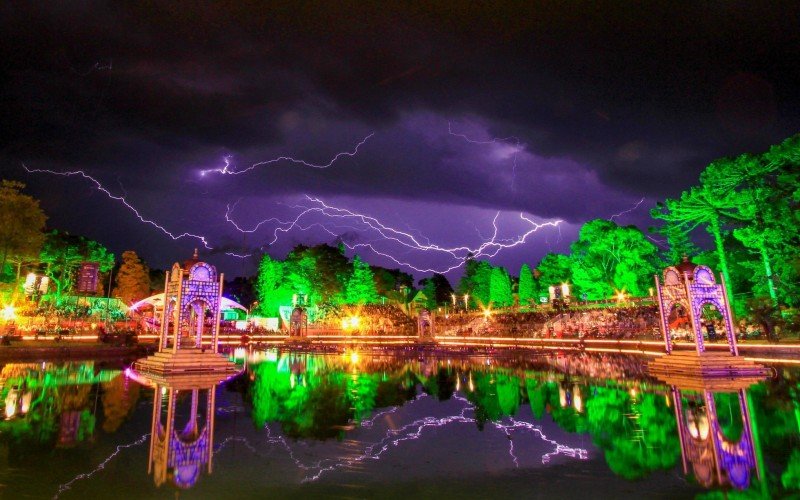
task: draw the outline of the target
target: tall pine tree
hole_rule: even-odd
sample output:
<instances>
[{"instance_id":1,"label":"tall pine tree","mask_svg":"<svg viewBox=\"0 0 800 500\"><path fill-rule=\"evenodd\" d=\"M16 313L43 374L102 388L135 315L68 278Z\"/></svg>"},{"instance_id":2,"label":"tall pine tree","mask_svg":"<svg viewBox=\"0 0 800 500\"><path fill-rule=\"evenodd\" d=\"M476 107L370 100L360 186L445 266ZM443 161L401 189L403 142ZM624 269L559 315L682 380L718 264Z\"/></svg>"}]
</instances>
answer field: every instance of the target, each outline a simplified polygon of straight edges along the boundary
<instances>
[{"instance_id":1,"label":"tall pine tree","mask_svg":"<svg viewBox=\"0 0 800 500\"><path fill-rule=\"evenodd\" d=\"M372 272L368 264L361 259L357 254L353 261L353 272L347 283L345 292L346 302L350 304L364 304L377 303L379 299Z\"/></svg>"},{"instance_id":2,"label":"tall pine tree","mask_svg":"<svg viewBox=\"0 0 800 500\"><path fill-rule=\"evenodd\" d=\"M531 268L526 264L522 264L519 275L518 296L519 305L529 305L531 301L535 298L534 293L534 283Z\"/></svg>"}]
</instances>

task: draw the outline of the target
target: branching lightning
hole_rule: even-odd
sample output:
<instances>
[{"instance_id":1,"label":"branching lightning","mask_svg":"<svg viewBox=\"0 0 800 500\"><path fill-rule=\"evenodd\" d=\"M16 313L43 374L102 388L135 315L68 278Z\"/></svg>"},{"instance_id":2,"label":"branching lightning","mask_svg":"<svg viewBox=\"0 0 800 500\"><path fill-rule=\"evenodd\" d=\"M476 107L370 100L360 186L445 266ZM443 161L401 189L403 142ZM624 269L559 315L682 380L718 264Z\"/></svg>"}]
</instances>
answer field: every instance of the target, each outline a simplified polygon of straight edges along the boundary
<instances>
[{"instance_id":1,"label":"branching lightning","mask_svg":"<svg viewBox=\"0 0 800 500\"><path fill-rule=\"evenodd\" d=\"M499 252L525 243L530 236L545 227L559 228L561 220L538 223L521 212L518 217L530 226L524 233L513 238L504 239L499 237L498 219L501 212L496 213L492 221L493 232L490 238L475 246L463 245L450 247L432 243L423 235L416 236L410 232L392 227L372 216L356 212L349 209L333 206L316 197L305 195L309 205L298 205L293 207L302 210L292 220L284 221L273 217L267 218L248 228L243 227L232 219L231 214L236 205L228 207L225 218L235 229L243 233L255 233L266 223L275 223L270 246L277 241L280 233L286 233L294 229L305 230L312 226L318 226L332 235L337 235L320 223L314 223L309 226L303 226L301 220L312 214L318 214L330 219L340 219L354 221L360 224L361 228L374 234L378 237L377 241L394 243L409 250L441 254L455 261L445 269L421 268L378 249L372 242L344 243L350 249L366 248L376 254L389 259L398 264L418 272L431 272L446 273L462 266L470 256L474 258L496 256ZM348 226L355 230L359 228Z\"/></svg>"},{"instance_id":2,"label":"branching lightning","mask_svg":"<svg viewBox=\"0 0 800 500\"><path fill-rule=\"evenodd\" d=\"M337 153L330 161L324 164L316 164L288 156L282 156L253 164L246 168L239 170L231 168L231 157L227 156L223 159L224 163L224 167L220 168L200 170L200 175L203 176L210 173L216 173L224 175L239 175L253 170L260 167L283 162L287 162L317 169L325 169L330 167L338 160L343 157L355 157L360 149L369 139L375 135L374 131L357 143L352 151L345 151Z\"/></svg>"},{"instance_id":3,"label":"branching lightning","mask_svg":"<svg viewBox=\"0 0 800 500\"><path fill-rule=\"evenodd\" d=\"M160 224L150 219L146 218L132 205L126 200L124 196L115 195L101 184L97 179L88 174L83 171L57 171L46 169L32 169L23 164L22 167L29 173L43 173L65 177L79 176L92 182L97 190L103 193L112 200L120 202L133 213L138 218L140 222L153 226L172 239L177 240L183 238L192 238L200 241L206 249L212 249L205 236L187 232L177 234L170 231Z\"/></svg>"},{"instance_id":4,"label":"branching lightning","mask_svg":"<svg viewBox=\"0 0 800 500\"><path fill-rule=\"evenodd\" d=\"M624 215L632 212L638 209L642 204L645 200L643 196L635 205L628 209L622 211L618 213L612 215L607 219L610 221L614 221L615 218L618 218Z\"/></svg>"}]
</instances>

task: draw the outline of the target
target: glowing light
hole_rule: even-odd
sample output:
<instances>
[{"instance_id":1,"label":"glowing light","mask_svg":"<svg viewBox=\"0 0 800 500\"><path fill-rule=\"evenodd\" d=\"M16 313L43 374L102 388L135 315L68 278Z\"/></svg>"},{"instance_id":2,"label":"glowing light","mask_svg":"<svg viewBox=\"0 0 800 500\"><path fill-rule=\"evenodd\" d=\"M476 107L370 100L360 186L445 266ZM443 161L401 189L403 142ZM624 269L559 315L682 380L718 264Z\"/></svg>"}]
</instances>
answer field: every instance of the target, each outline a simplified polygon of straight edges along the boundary
<instances>
[{"instance_id":1,"label":"glowing light","mask_svg":"<svg viewBox=\"0 0 800 500\"><path fill-rule=\"evenodd\" d=\"M15 307L12 305L5 305L0 312L0 317L5 321L12 321L16 319Z\"/></svg>"},{"instance_id":2,"label":"glowing light","mask_svg":"<svg viewBox=\"0 0 800 500\"><path fill-rule=\"evenodd\" d=\"M618 302L623 302L626 298L626 294L623 292L621 291L616 294L616 298Z\"/></svg>"},{"instance_id":3,"label":"glowing light","mask_svg":"<svg viewBox=\"0 0 800 500\"><path fill-rule=\"evenodd\" d=\"M360 148L376 133L372 132L358 142L352 151L345 151L337 153L330 161L324 164L316 164L308 162L288 156L282 156L272 159L256 163L244 169L238 170L231 168L231 156L224 157L224 167L220 168L201 170L199 175L204 176L209 173L216 173L224 175L239 175L253 170L257 168L283 162L292 163L316 169L324 169L330 167L338 160L343 157L355 157Z\"/></svg>"},{"instance_id":4,"label":"glowing light","mask_svg":"<svg viewBox=\"0 0 800 500\"><path fill-rule=\"evenodd\" d=\"M341 323L343 330L355 330L359 328L360 324L361 318L357 316L350 316L352 317L343 318Z\"/></svg>"},{"instance_id":5,"label":"glowing light","mask_svg":"<svg viewBox=\"0 0 800 500\"><path fill-rule=\"evenodd\" d=\"M358 363L360 358L358 353L356 351L352 351L349 356L350 363L352 364L356 364Z\"/></svg>"},{"instance_id":6,"label":"glowing light","mask_svg":"<svg viewBox=\"0 0 800 500\"><path fill-rule=\"evenodd\" d=\"M492 311L489 309L484 309L483 314L486 319L490 318Z\"/></svg>"}]
</instances>

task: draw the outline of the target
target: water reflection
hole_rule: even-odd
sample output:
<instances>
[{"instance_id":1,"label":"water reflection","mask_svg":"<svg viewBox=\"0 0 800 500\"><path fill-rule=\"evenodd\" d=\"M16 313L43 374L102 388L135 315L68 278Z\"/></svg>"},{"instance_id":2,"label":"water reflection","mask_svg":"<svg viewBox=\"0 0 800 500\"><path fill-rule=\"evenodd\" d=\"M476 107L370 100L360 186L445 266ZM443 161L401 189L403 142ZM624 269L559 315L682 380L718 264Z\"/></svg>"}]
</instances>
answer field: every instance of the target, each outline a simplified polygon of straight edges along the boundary
<instances>
[{"instance_id":1,"label":"water reflection","mask_svg":"<svg viewBox=\"0 0 800 500\"><path fill-rule=\"evenodd\" d=\"M707 488L715 486L732 486L740 490L748 488L751 483L751 473L754 469L760 480L761 472L756 455L756 448L753 441L753 430L746 389L740 388L734 393L705 390L701 392L683 391L673 385L672 395L681 442L682 460L685 474L689 474L689 464L694 476L701 485ZM718 411L717 400L721 401L730 411L730 422L725 430L721 424Z\"/></svg>"},{"instance_id":2,"label":"water reflection","mask_svg":"<svg viewBox=\"0 0 800 500\"><path fill-rule=\"evenodd\" d=\"M377 482L385 487L428 477L427 489L450 478L488 485L503 477L512 495L527 492L507 471L548 470L553 484L564 478L584 485L603 484L609 497L622 491L619 478L639 481L637 488L663 487L674 496L692 496L707 489L717 493L736 488L754 496L787 496L800 491L800 402L797 370L782 370L775 379L723 386L686 385L685 381L660 381L646 375L646 360L626 356L573 353L535 357L461 356L410 351L322 354L264 351L246 355L247 371L220 386L216 380L153 380L144 388L118 370L94 363L6 364L0 371L0 401L4 402L0 430L0 480L10 497L51 497L56 490L72 497L108 495L122 477L142 496L170 496L174 486L204 497L218 497L245 485L252 492L278 491L295 496L314 483L323 488Z\"/></svg>"},{"instance_id":3,"label":"water reflection","mask_svg":"<svg viewBox=\"0 0 800 500\"><path fill-rule=\"evenodd\" d=\"M184 489L194 486L199 478L201 469L205 468L209 475L212 471L212 461L214 430L215 398L217 384L198 380L194 381L190 380L182 384L154 384L154 396L149 457L148 462L148 473L152 473L156 486L160 486L169 480L177 487ZM180 425L178 402L180 393L187 396L188 415L183 415L186 424ZM204 401L201 405L201 396Z\"/></svg>"}]
</instances>

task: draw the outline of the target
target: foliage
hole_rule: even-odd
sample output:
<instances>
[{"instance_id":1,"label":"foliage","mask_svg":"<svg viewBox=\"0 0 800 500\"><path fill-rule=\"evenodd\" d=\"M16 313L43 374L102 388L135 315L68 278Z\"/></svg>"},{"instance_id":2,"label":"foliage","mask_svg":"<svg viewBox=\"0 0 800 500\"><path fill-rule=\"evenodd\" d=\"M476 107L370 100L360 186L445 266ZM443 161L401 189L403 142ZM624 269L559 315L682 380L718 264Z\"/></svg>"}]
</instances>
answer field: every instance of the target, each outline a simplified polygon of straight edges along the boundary
<instances>
[{"instance_id":1,"label":"foliage","mask_svg":"<svg viewBox=\"0 0 800 500\"><path fill-rule=\"evenodd\" d=\"M569 257L563 254L551 253L547 253L536 267L536 270L539 275L539 288L546 291L551 286L559 286L563 283L572 283L572 265Z\"/></svg>"},{"instance_id":2,"label":"foliage","mask_svg":"<svg viewBox=\"0 0 800 500\"><path fill-rule=\"evenodd\" d=\"M264 254L259 265L258 273L256 283L256 290L259 303L259 309L263 315L272 317L277 316L279 306L290 303L292 291L284 284L284 263L273 259L268 254Z\"/></svg>"},{"instance_id":3,"label":"foliage","mask_svg":"<svg viewBox=\"0 0 800 500\"><path fill-rule=\"evenodd\" d=\"M511 281L507 271L502 267L496 267L492 269L490 277L490 304L496 307L507 307L513 305L513 298Z\"/></svg>"},{"instance_id":4,"label":"foliage","mask_svg":"<svg viewBox=\"0 0 800 500\"><path fill-rule=\"evenodd\" d=\"M452 299L453 289L446 277L438 273L434 273L431 277L420 280L419 285L421 285L424 293L428 300L426 308L433 309L440 305L450 303Z\"/></svg>"},{"instance_id":5,"label":"foliage","mask_svg":"<svg viewBox=\"0 0 800 500\"><path fill-rule=\"evenodd\" d=\"M349 304L366 304L377 303L379 299L373 278L373 274L368 264L356 255L353 260L353 269L352 274L348 280L345 292L345 302Z\"/></svg>"},{"instance_id":6,"label":"foliage","mask_svg":"<svg viewBox=\"0 0 800 500\"><path fill-rule=\"evenodd\" d=\"M19 263L23 261L36 259L44 241L44 228L46 217L39 205L39 201L21 192L25 185L18 182L3 180L0 186L0 275L4 274L6 266L10 261Z\"/></svg>"},{"instance_id":7,"label":"foliage","mask_svg":"<svg viewBox=\"0 0 800 500\"><path fill-rule=\"evenodd\" d=\"M42 249L39 260L46 266L45 273L56 286L56 303L60 302L62 294L73 285L77 269L82 262L99 262L99 272L107 272L111 270L114 264L114 255L98 242L79 236L54 230L46 235L45 242Z\"/></svg>"},{"instance_id":8,"label":"foliage","mask_svg":"<svg viewBox=\"0 0 800 500\"><path fill-rule=\"evenodd\" d=\"M491 276L493 267L487 261L477 261L473 259L467 259L465 266L465 271L459 283L458 289L460 294L467 294L471 297L469 301L472 306L485 307L489 305L491 298L490 293L490 288Z\"/></svg>"},{"instance_id":9,"label":"foliage","mask_svg":"<svg viewBox=\"0 0 800 500\"><path fill-rule=\"evenodd\" d=\"M527 305L536 300L536 296L534 286L533 275L531 269L527 264L522 264L519 274L518 299L520 305Z\"/></svg>"},{"instance_id":10,"label":"foliage","mask_svg":"<svg viewBox=\"0 0 800 500\"><path fill-rule=\"evenodd\" d=\"M597 219L583 225L579 233L578 240L571 245L572 278L575 285L592 300L608 299L618 289L634 296L646 296L653 275L662 267L657 255L657 249L636 226L620 227L612 221Z\"/></svg>"},{"instance_id":11,"label":"foliage","mask_svg":"<svg viewBox=\"0 0 800 500\"><path fill-rule=\"evenodd\" d=\"M115 297L119 297L122 301L129 305L150 295L150 281L149 270L134 251L129 250L122 253L122 264L116 274L116 287L113 293Z\"/></svg>"}]
</instances>

